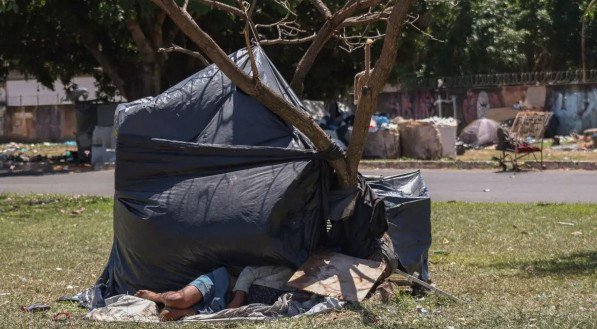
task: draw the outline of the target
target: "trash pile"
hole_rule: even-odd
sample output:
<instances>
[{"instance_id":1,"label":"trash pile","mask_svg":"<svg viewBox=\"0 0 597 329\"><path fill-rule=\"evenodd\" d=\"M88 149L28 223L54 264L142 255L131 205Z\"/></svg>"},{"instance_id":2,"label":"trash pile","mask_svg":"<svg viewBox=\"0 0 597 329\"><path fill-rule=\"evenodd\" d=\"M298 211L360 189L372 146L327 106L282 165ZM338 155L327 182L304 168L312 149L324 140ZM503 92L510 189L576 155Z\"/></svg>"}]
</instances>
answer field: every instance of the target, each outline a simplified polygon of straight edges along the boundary
<instances>
[{"instance_id":1,"label":"trash pile","mask_svg":"<svg viewBox=\"0 0 597 329\"><path fill-rule=\"evenodd\" d=\"M434 117L422 120L406 120L400 117L391 119L385 114L377 114L372 117L364 153L364 158L375 158L394 159L402 157L423 160L433 160L443 158L456 158L456 133L457 123L455 119Z\"/></svg>"},{"instance_id":2,"label":"trash pile","mask_svg":"<svg viewBox=\"0 0 597 329\"><path fill-rule=\"evenodd\" d=\"M444 118L434 117L422 120L406 120L400 117L391 118L385 113L375 113L370 121L367 139L363 153L363 158L390 159L396 159L402 157L424 160L433 160L443 158L456 158L456 137L457 121L452 118ZM325 112L321 106L314 108L312 101L309 106L310 113L319 114L319 124L342 148L346 149L351 137L354 116L348 107L344 106L342 111L335 110L339 107L333 103Z\"/></svg>"},{"instance_id":3,"label":"trash pile","mask_svg":"<svg viewBox=\"0 0 597 329\"><path fill-rule=\"evenodd\" d=\"M5 144L0 144L0 174L39 173L69 171L69 166L77 162L77 157L76 144L73 140L62 143L48 143L50 142L30 144L10 142Z\"/></svg>"},{"instance_id":4,"label":"trash pile","mask_svg":"<svg viewBox=\"0 0 597 329\"><path fill-rule=\"evenodd\" d=\"M166 320L211 321L249 319L271 319L317 313L342 307L348 302L359 302L391 283L388 278L399 274L410 288L422 286L435 290L429 283L428 252L431 242L430 201L427 188L419 172L387 177L359 177L358 187L344 189L340 187L327 161L339 151L317 152L305 136L235 86L214 64L158 95L118 106L116 113L117 148L114 205L114 241L108 261L95 286L69 298L90 309L88 318L101 321L150 321ZM299 108L301 103L261 48L256 46L253 50L261 80L277 93ZM244 72L252 72L247 49L242 49L229 56ZM381 118L380 131L394 124Z\"/></svg>"},{"instance_id":5,"label":"trash pile","mask_svg":"<svg viewBox=\"0 0 597 329\"><path fill-rule=\"evenodd\" d=\"M573 133L568 136L553 136L553 142L551 146L551 150L566 151L590 151L597 152L597 128L585 130L582 135L573 132Z\"/></svg>"}]
</instances>

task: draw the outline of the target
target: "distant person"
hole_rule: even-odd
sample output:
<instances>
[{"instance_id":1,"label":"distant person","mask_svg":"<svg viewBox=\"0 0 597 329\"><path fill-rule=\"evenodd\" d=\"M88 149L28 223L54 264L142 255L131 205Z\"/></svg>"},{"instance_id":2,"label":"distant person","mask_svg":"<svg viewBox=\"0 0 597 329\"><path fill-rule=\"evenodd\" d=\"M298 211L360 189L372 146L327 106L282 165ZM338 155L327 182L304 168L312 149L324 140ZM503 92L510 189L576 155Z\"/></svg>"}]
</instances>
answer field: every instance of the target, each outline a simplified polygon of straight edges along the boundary
<instances>
[{"instance_id":1,"label":"distant person","mask_svg":"<svg viewBox=\"0 0 597 329\"><path fill-rule=\"evenodd\" d=\"M281 294L287 291L284 286L294 272L290 268L282 266L266 266L256 267L250 266L243 269L235 283L233 278L223 266L211 272L200 276L183 288L177 291L170 291L159 293L147 290L138 290L135 296L155 302L159 307L163 307L159 315L160 321L171 321L198 314L208 314L217 312L227 308L236 308L246 304L254 303L273 304Z\"/></svg>"}]
</instances>

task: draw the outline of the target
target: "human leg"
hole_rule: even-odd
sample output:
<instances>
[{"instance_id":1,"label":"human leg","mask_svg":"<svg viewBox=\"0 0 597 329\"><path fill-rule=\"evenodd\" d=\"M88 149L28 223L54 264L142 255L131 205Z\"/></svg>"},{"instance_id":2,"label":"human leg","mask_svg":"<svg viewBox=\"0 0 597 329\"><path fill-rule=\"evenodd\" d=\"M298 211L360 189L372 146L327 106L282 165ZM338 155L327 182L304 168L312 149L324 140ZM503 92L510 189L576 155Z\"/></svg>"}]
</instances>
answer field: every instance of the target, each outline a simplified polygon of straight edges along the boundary
<instances>
[{"instance_id":1,"label":"human leg","mask_svg":"<svg viewBox=\"0 0 597 329\"><path fill-rule=\"evenodd\" d=\"M175 321L187 316L191 316L197 314L193 308L179 309L178 309L166 307L160 312L159 317L160 321Z\"/></svg>"},{"instance_id":2,"label":"human leg","mask_svg":"<svg viewBox=\"0 0 597 329\"><path fill-rule=\"evenodd\" d=\"M199 290L192 286L187 286L177 291L170 291L162 293L157 293L147 290L139 290L135 295L135 296L153 301L169 308L184 310L202 301L203 295Z\"/></svg>"}]
</instances>

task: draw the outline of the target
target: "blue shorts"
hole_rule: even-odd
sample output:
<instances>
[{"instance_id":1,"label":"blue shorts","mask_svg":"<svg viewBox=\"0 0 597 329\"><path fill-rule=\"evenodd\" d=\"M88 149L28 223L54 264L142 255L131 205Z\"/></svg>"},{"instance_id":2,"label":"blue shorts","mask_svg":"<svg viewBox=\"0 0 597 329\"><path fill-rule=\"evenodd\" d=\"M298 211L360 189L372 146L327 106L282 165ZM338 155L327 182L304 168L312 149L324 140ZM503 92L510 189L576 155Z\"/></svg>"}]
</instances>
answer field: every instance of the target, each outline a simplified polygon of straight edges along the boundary
<instances>
[{"instance_id":1,"label":"blue shorts","mask_svg":"<svg viewBox=\"0 0 597 329\"><path fill-rule=\"evenodd\" d=\"M190 283L188 284L197 288L203 297L201 301L193 306L193 309L199 314L208 314L217 312L226 308L227 305L226 296L229 289L230 277L225 267L220 267L213 271L206 274L202 275Z\"/></svg>"}]
</instances>

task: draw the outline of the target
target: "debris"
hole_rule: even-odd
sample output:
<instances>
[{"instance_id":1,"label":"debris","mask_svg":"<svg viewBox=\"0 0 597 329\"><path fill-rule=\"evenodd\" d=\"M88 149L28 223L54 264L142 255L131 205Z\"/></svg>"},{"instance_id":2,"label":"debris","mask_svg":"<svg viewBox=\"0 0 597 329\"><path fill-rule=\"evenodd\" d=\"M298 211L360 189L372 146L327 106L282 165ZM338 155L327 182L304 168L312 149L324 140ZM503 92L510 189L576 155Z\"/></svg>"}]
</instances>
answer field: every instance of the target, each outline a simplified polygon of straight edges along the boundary
<instances>
[{"instance_id":1,"label":"debris","mask_svg":"<svg viewBox=\"0 0 597 329\"><path fill-rule=\"evenodd\" d=\"M581 231L577 231L570 233L575 236L579 236L583 234Z\"/></svg>"},{"instance_id":2,"label":"debris","mask_svg":"<svg viewBox=\"0 0 597 329\"><path fill-rule=\"evenodd\" d=\"M401 282L397 282L389 279L383 282L378 286L373 294L372 293L371 300L372 300L386 303L390 301L395 300L396 296L396 291L401 288L399 287Z\"/></svg>"},{"instance_id":3,"label":"debris","mask_svg":"<svg viewBox=\"0 0 597 329\"><path fill-rule=\"evenodd\" d=\"M59 267L55 268L56 271L62 271L63 269Z\"/></svg>"},{"instance_id":4,"label":"debris","mask_svg":"<svg viewBox=\"0 0 597 329\"><path fill-rule=\"evenodd\" d=\"M463 302L467 302L463 300L444 291L439 288L417 278L405 272L396 269L395 272L405 277L409 282L418 284L438 294L449 298L455 301Z\"/></svg>"},{"instance_id":5,"label":"debris","mask_svg":"<svg viewBox=\"0 0 597 329\"><path fill-rule=\"evenodd\" d=\"M458 122L453 118L449 118L431 117L420 121L432 122L437 128L440 134L440 140L442 147L442 157L445 157L453 159L457 159L457 151L456 147L457 143L457 128Z\"/></svg>"},{"instance_id":6,"label":"debris","mask_svg":"<svg viewBox=\"0 0 597 329\"><path fill-rule=\"evenodd\" d=\"M3 296L7 296L12 294L10 293L0 293L0 297Z\"/></svg>"},{"instance_id":7,"label":"debris","mask_svg":"<svg viewBox=\"0 0 597 329\"><path fill-rule=\"evenodd\" d=\"M429 313L429 311L425 308L419 305L417 305L416 308L417 312L423 315L428 315Z\"/></svg>"},{"instance_id":8,"label":"debris","mask_svg":"<svg viewBox=\"0 0 597 329\"><path fill-rule=\"evenodd\" d=\"M52 321L66 321L71 319L72 317L70 313L66 311L62 311L57 313L52 316Z\"/></svg>"},{"instance_id":9,"label":"debris","mask_svg":"<svg viewBox=\"0 0 597 329\"><path fill-rule=\"evenodd\" d=\"M74 217L79 215L85 211L85 209L86 208L82 207L81 208L71 211L71 217Z\"/></svg>"},{"instance_id":10,"label":"debris","mask_svg":"<svg viewBox=\"0 0 597 329\"><path fill-rule=\"evenodd\" d=\"M364 150L364 156L367 157L374 158L395 159L401 156L400 149L399 131L395 128L393 129L380 129L374 132L369 132L367 136L365 149Z\"/></svg>"},{"instance_id":11,"label":"debris","mask_svg":"<svg viewBox=\"0 0 597 329\"><path fill-rule=\"evenodd\" d=\"M462 142L466 144L470 144L476 147L484 146L497 143L498 139L497 132L499 127L499 123L487 118L482 118L472 122L463 129L459 137Z\"/></svg>"},{"instance_id":12,"label":"debris","mask_svg":"<svg viewBox=\"0 0 597 329\"><path fill-rule=\"evenodd\" d=\"M569 222L558 222L558 224L562 225L571 226L575 226L575 223Z\"/></svg>"},{"instance_id":13,"label":"debris","mask_svg":"<svg viewBox=\"0 0 597 329\"><path fill-rule=\"evenodd\" d=\"M287 285L291 287L324 296L336 297L342 300L349 301L362 301L385 270L386 266L383 262L361 259L333 252L325 251L326 252L317 253L310 257L293 275L288 282Z\"/></svg>"},{"instance_id":14,"label":"debris","mask_svg":"<svg viewBox=\"0 0 597 329\"><path fill-rule=\"evenodd\" d=\"M35 303L37 304L32 304L28 306L22 306L20 307L21 311L25 312L29 312L46 311L50 309L50 306L45 304Z\"/></svg>"},{"instance_id":15,"label":"debris","mask_svg":"<svg viewBox=\"0 0 597 329\"><path fill-rule=\"evenodd\" d=\"M437 127L431 122L414 121L402 121L398 122L400 137L400 144L402 151L402 156L415 159L428 160L440 159L442 156L442 147L440 133Z\"/></svg>"},{"instance_id":16,"label":"debris","mask_svg":"<svg viewBox=\"0 0 597 329\"><path fill-rule=\"evenodd\" d=\"M434 254L443 255L447 255L450 253L446 250L434 250L433 252Z\"/></svg>"},{"instance_id":17,"label":"debris","mask_svg":"<svg viewBox=\"0 0 597 329\"><path fill-rule=\"evenodd\" d=\"M484 189L483 192L489 192L492 190L488 189Z\"/></svg>"}]
</instances>

